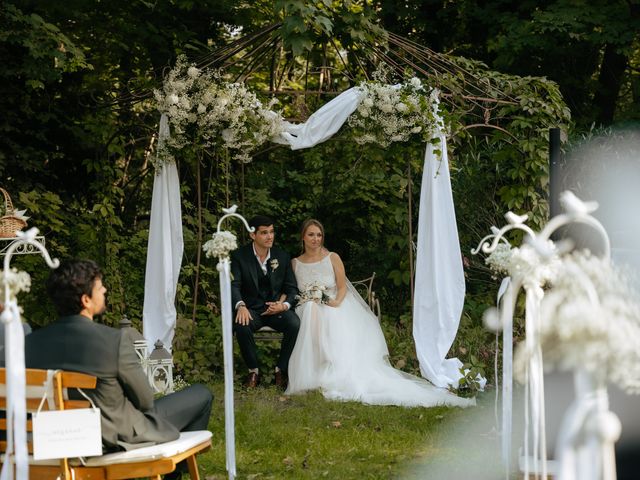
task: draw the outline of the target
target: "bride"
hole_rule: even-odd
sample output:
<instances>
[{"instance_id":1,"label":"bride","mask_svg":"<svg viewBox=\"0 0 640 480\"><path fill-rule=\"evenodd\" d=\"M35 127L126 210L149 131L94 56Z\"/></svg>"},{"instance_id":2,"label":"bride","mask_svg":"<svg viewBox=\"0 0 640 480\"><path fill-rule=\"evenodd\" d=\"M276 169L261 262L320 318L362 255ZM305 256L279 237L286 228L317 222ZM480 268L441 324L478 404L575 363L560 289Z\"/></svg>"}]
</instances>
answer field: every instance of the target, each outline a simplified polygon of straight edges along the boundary
<instances>
[{"instance_id":1,"label":"bride","mask_svg":"<svg viewBox=\"0 0 640 480\"><path fill-rule=\"evenodd\" d=\"M323 246L324 234L323 226L317 220L309 219L304 222L302 228L303 253L292 261L294 271L300 291L299 302L296 311L301 320L301 326L289 364L289 384L285 394L293 394L319 388L328 399L385 405L420 406L428 407L438 405L467 406L475 404L474 399L463 399L443 389L437 388L425 380L392 368L388 360L388 349L377 318L347 279L342 261L336 253L327 251Z\"/></svg>"}]
</instances>

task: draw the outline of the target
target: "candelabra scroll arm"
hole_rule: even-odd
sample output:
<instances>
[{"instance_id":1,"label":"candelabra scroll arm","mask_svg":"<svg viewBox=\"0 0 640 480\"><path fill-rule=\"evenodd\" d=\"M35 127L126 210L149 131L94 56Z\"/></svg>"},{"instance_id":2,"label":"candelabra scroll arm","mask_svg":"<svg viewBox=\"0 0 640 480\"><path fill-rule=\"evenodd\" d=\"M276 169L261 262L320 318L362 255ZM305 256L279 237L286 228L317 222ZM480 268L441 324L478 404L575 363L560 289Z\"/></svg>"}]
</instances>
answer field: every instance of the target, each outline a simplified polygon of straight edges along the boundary
<instances>
[{"instance_id":1,"label":"candelabra scroll arm","mask_svg":"<svg viewBox=\"0 0 640 480\"><path fill-rule=\"evenodd\" d=\"M490 248L491 240L496 236L495 232L487 235L479 241L477 248L471 248L471 253L476 256L482 249L485 245L488 245L484 248ZM500 240L507 245L510 246L510 242L503 236ZM497 227L496 230L497 232Z\"/></svg>"},{"instance_id":2,"label":"candelabra scroll arm","mask_svg":"<svg viewBox=\"0 0 640 480\"><path fill-rule=\"evenodd\" d=\"M36 227L34 227L25 232L18 232L16 241L13 242L8 248L5 255L3 268L5 272L8 272L11 259L14 253L19 247L19 246L29 244L40 250L42 256L49 267L54 269L58 267L60 263L58 259L51 259L50 255L44 246L38 241L35 238L39 231Z\"/></svg>"},{"instance_id":3,"label":"candelabra scroll arm","mask_svg":"<svg viewBox=\"0 0 640 480\"><path fill-rule=\"evenodd\" d=\"M552 234L562 227L574 223L581 223L592 227L600 234L604 250L603 257L607 259L611 259L611 249L610 240L606 230L599 220L592 216L587 214L582 214L564 213L556 216L552 218L539 234L538 237L546 240L550 238Z\"/></svg>"},{"instance_id":4,"label":"candelabra scroll arm","mask_svg":"<svg viewBox=\"0 0 640 480\"><path fill-rule=\"evenodd\" d=\"M472 250L472 254L477 254L481 249L483 253L492 253L498 245L500 241L506 242L506 244L511 245L505 237L506 233L512 230L520 230L525 232L530 238L535 238L536 234L531 228L523 224L507 224L500 229L495 233L490 234L484 237L479 243L477 248ZM490 242L488 241L492 238L494 239Z\"/></svg>"},{"instance_id":5,"label":"candelabra scroll arm","mask_svg":"<svg viewBox=\"0 0 640 480\"><path fill-rule=\"evenodd\" d=\"M255 230L255 228L249 226L245 218L241 215L236 213L237 205L233 205L233 206L227 209L222 209L225 214L219 220L217 224L217 232L219 233L221 230L221 226L223 221L228 218L234 217L240 219L249 233L253 233Z\"/></svg>"}]
</instances>

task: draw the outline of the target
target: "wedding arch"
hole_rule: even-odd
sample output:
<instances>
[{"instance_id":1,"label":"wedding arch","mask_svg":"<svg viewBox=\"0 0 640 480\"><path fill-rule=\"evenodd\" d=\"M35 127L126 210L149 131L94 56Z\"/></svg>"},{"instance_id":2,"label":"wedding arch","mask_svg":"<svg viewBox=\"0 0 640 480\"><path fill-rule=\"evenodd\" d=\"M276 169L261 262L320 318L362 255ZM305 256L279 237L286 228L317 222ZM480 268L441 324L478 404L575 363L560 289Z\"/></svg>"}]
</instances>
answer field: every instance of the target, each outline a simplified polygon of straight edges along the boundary
<instances>
[{"instance_id":1,"label":"wedding arch","mask_svg":"<svg viewBox=\"0 0 640 480\"><path fill-rule=\"evenodd\" d=\"M413 135L420 135L426 142L418 234L416 288L417 294L414 309L414 333L422 374L437 386L457 385L462 364L459 360L444 358L455 336L464 300L464 277L450 183L444 126L438 108L438 90L427 91L416 77L403 84L365 83L345 91L318 110L305 123L295 124L284 121L276 112L264 108L253 94L239 84L210 84L213 78L196 67L180 61L175 69L169 74L163 90L155 93L162 112L158 141L158 170L154 185L145 293L144 333L148 341L162 340L165 345L171 345L175 316L168 288L176 284L182 255L181 215L178 177L170 146L179 149L186 141L182 134L192 125L205 129L207 134L201 136L206 147L220 142L233 152L234 157L244 162L250 158L247 151L267 139L288 146L294 150L310 148L332 137L347 121L362 132L355 140L364 143L375 140L376 122L382 126L379 141L404 141Z\"/></svg>"},{"instance_id":2,"label":"wedding arch","mask_svg":"<svg viewBox=\"0 0 640 480\"><path fill-rule=\"evenodd\" d=\"M437 385L455 384L459 375L459 362L445 362L444 358L454 339L461 313L465 287L449 176L445 132L432 103L419 111L431 116L430 128L419 132L427 144L420 201L415 285L411 289L420 295L414 301L414 332L422 373ZM348 61L333 41L334 58L352 84L360 69L360 77L369 78L367 65L385 63L394 73L403 73L407 67L427 80L434 92L440 90L438 98L452 110L468 118L462 129L481 128L503 130L498 120L522 101L500 91L492 79L478 76L461 61L454 62L449 58L386 31L386 45L360 46L361 55ZM160 124L158 152L161 161L154 185L154 191L143 319L145 335L150 342L160 337L169 346L175 320L173 302L182 252L179 186L177 173L165 146L179 147L182 125L178 122L171 131L169 118L165 117ZM282 86L287 67L280 65L281 54L274 62L282 43L279 23L239 39L191 65L183 65L184 79L189 82L203 77L207 67L226 69L233 65L240 73L227 84L227 93L233 105L251 96L244 82L270 58L269 92L261 92L298 99L300 95L332 95L330 77L337 72L327 61L322 62L315 90L291 91ZM244 122L256 129L253 146L271 138L294 149L311 147L331 137L350 118L356 118L368 81L343 92L301 123L283 122L261 103ZM209 133L200 137L201 142L220 142L241 161L247 159L241 147L246 138L232 129L210 128ZM172 108L178 112L197 115L200 104L191 104L191 100L178 92L164 91L157 98L168 113ZM216 122L215 114L207 117L207 106L203 105L202 125L210 127ZM210 84L209 94L216 94L223 82L218 78L208 77ZM381 88L405 90L410 83L394 86L377 84ZM409 248L410 266L414 267L413 250ZM357 121L349 121L353 132L358 130ZM424 348L418 339L425 336ZM315 70L307 65L306 71ZM182 82L180 88L187 88Z\"/></svg>"}]
</instances>

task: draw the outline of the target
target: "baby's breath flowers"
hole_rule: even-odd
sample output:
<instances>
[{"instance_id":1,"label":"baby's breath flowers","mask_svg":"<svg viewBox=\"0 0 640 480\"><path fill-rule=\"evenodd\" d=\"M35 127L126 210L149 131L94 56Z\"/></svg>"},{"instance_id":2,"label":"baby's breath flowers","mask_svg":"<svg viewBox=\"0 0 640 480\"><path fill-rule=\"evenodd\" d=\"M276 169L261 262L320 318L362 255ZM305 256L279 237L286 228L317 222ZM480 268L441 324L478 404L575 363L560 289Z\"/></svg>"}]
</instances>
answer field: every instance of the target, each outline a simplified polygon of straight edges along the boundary
<instances>
[{"instance_id":1,"label":"baby's breath flowers","mask_svg":"<svg viewBox=\"0 0 640 480\"><path fill-rule=\"evenodd\" d=\"M158 110L167 116L171 132L170 137L158 146L157 159L159 164L173 160L176 152L190 144L196 144L203 148L219 147L228 150L232 158L247 163L251 161L251 155L255 149L270 139L279 135L282 130L282 120L280 115L272 110L277 101L274 97L266 106L242 83L226 83L219 72L205 69L200 69L193 65L188 64L185 57L181 56L166 77L162 89L153 91Z\"/></svg>"},{"instance_id":2,"label":"baby's breath flowers","mask_svg":"<svg viewBox=\"0 0 640 480\"><path fill-rule=\"evenodd\" d=\"M428 92L418 78L414 77L403 83L395 85L386 84L379 76L372 81L360 83L359 87L363 94L363 98L355 112L349 118L348 122L354 133L354 140L359 144L376 143L382 147L386 147L393 142L405 142L413 136L418 136L427 142L434 141L438 127L442 128L442 121L436 113L437 107L437 90L433 89Z\"/></svg>"},{"instance_id":3,"label":"baby's breath flowers","mask_svg":"<svg viewBox=\"0 0 640 480\"><path fill-rule=\"evenodd\" d=\"M11 299L15 300L18 293L29 291L31 286L31 279L29 274L23 271L19 271L15 268L11 268L5 275L4 271L0 270L0 292L2 295L0 299L2 299L4 294L5 288L8 287L10 300Z\"/></svg>"},{"instance_id":4,"label":"baby's breath flowers","mask_svg":"<svg viewBox=\"0 0 640 480\"><path fill-rule=\"evenodd\" d=\"M211 239L204 243L203 248L207 258L211 257L228 258L231 251L237 249L237 240L235 235L228 231L221 231L213 234Z\"/></svg>"}]
</instances>

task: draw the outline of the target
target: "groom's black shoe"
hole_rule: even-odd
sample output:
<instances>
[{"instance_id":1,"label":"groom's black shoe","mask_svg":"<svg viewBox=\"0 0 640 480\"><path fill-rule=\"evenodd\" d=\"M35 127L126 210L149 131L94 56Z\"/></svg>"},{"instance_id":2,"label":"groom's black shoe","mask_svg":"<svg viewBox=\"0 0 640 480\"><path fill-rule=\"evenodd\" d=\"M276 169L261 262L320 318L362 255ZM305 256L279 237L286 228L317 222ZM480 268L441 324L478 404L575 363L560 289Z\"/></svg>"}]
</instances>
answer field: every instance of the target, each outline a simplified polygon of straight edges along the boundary
<instances>
[{"instance_id":1,"label":"groom's black shoe","mask_svg":"<svg viewBox=\"0 0 640 480\"><path fill-rule=\"evenodd\" d=\"M249 373L246 380L244 384L245 388L252 389L257 387L259 383L259 377L258 373L253 372L249 372Z\"/></svg>"},{"instance_id":2,"label":"groom's black shoe","mask_svg":"<svg viewBox=\"0 0 640 480\"><path fill-rule=\"evenodd\" d=\"M275 386L283 390L287 389L288 380L287 376L284 372L280 371L276 371L275 374Z\"/></svg>"}]
</instances>

